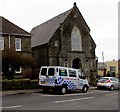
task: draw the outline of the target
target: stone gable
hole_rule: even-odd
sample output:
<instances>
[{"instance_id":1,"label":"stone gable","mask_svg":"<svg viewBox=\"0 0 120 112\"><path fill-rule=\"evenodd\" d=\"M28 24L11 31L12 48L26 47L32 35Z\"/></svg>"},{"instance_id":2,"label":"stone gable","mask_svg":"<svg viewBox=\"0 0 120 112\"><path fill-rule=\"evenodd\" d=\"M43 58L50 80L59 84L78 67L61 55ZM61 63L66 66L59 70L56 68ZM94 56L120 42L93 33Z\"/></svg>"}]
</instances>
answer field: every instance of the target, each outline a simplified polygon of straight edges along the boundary
<instances>
[{"instance_id":1,"label":"stone gable","mask_svg":"<svg viewBox=\"0 0 120 112\"><path fill-rule=\"evenodd\" d=\"M76 5L72 6L74 7L68 11L66 11L65 14L67 13L66 19L64 16L64 21L61 23L59 23L59 27L56 27L56 29L54 32L54 33L45 44L40 44L36 46L36 45L32 47L33 54L36 58L38 60L39 66L37 67L40 67L44 65L57 66L64 66L71 67L79 69L82 69L85 73L86 75L90 76L91 72L92 71L96 71L95 51L96 45L90 34L90 29L87 24L79 10ZM72 31L74 27L77 27L79 32L80 32L81 38L81 43L82 50L72 50ZM40 35L39 29L38 32L34 32L37 33L39 36L38 40L39 42L39 38L43 38ZM33 35L32 39L36 38L34 33L32 30ZM62 13L62 17L64 14L64 13ZM44 37L44 38L48 38L49 37ZM60 19L60 15L61 15L60 13L59 17ZM45 32L47 33L47 29ZM51 21L54 22L54 21L55 20ZM50 33L49 31L48 33ZM74 45L76 45L75 43ZM57 16L56 17L57 19ZM52 27L51 28L52 30Z\"/></svg>"}]
</instances>

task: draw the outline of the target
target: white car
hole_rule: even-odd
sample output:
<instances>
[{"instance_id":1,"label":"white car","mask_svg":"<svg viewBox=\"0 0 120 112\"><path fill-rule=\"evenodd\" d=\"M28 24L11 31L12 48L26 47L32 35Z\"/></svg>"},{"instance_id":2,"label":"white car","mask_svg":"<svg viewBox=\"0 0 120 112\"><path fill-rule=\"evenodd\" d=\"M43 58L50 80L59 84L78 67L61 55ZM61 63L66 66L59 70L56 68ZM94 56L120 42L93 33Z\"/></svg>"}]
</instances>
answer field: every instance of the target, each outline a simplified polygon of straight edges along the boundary
<instances>
[{"instance_id":1,"label":"white car","mask_svg":"<svg viewBox=\"0 0 120 112\"><path fill-rule=\"evenodd\" d=\"M118 89L119 87L120 82L118 78L112 77L102 77L98 80L97 87L99 89L104 87L113 91L114 89Z\"/></svg>"}]
</instances>

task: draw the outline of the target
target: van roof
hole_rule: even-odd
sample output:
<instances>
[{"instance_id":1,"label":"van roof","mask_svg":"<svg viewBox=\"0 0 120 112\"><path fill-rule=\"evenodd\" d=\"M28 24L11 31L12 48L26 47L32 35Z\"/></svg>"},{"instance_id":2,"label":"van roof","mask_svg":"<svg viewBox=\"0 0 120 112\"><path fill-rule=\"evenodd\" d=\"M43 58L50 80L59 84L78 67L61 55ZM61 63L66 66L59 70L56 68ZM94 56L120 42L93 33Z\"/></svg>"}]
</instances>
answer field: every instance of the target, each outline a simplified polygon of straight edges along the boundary
<instances>
[{"instance_id":1,"label":"van roof","mask_svg":"<svg viewBox=\"0 0 120 112\"><path fill-rule=\"evenodd\" d=\"M68 68L68 67L56 66L41 66L41 68L45 68L43 67L48 68Z\"/></svg>"},{"instance_id":2,"label":"van roof","mask_svg":"<svg viewBox=\"0 0 120 112\"><path fill-rule=\"evenodd\" d=\"M56 66L41 66L41 68L69 68L69 67ZM70 68L71 69L79 70L81 69Z\"/></svg>"}]
</instances>

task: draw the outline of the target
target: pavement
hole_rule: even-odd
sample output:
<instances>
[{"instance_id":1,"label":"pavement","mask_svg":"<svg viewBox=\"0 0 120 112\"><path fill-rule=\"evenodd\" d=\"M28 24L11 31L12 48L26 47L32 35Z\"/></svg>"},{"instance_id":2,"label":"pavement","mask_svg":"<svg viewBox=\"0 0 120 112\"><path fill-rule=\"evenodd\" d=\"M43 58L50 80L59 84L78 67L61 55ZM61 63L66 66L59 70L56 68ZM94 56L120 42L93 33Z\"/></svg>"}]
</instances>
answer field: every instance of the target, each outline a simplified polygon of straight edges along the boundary
<instances>
[{"instance_id":1,"label":"pavement","mask_svg":"<svg viewBox=\"0 0 120 112\"><path fill-rule=\"evenodd\" d=\"M21 94L28 94L39 93L43 90L41 89L29 89L25 90L14 90L4 91L0 91L0 97L3 96L7 96ZM89 90L94 90L98 88L95 87L89 87Z\"/></svg>"}]
</instances>

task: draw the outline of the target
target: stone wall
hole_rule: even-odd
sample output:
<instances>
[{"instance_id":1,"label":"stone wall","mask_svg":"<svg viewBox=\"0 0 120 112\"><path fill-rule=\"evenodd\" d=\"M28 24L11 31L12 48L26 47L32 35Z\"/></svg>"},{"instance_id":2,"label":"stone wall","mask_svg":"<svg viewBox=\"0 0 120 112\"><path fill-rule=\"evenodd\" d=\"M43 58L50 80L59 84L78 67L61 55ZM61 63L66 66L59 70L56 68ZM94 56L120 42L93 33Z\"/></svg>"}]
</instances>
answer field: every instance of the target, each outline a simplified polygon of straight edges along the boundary
<instances>
[{"instance_id":1,"label":"stone wall","mask_svg":"<svg viewBox=\"0 0 120 112\"><path fill-rule=\"evenodd\" d=\"M24 36L10 35L10 48L14 49L15 51L15 38L21 38L21 52L31 52L31 37ZM5 44L4 46L5 50L7 48L9 48L9 35L2 35L3 38L4 36L4 40Z\"/></svg>"}]
</instances>

